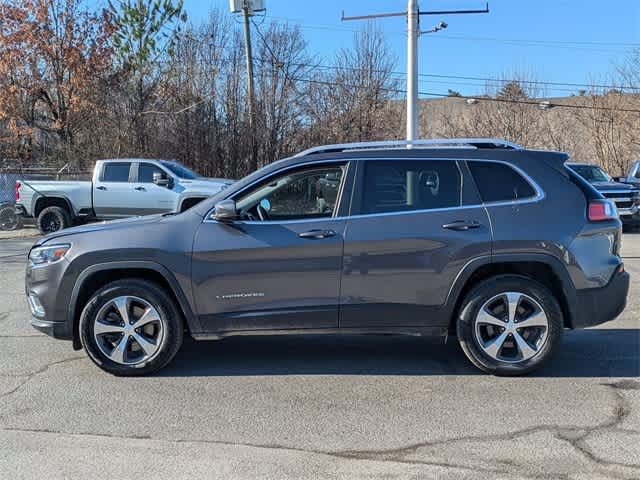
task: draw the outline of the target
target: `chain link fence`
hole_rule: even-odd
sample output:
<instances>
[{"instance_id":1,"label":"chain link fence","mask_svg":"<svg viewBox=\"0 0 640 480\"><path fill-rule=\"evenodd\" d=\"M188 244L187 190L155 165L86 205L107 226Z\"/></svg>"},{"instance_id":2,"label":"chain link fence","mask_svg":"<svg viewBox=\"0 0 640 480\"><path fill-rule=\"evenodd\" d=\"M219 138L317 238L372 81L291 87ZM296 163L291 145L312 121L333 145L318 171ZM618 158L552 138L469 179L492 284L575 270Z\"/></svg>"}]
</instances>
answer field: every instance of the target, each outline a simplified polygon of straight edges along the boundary
<instances>
[{"instance_id":1,"label":"chain link fence","mask_svg":"<svg viewBox=\"0 0 640 480\"><path fill-rule=\"evenodd\" d=\"M66 166L60 169L47 167L37 168L21 168L0 166L0 203L15 203L15 196L16 182L22 180L27 182L31 180L91 180L92 171L72 171Z\"/></svg>"},{"instance_id":2,"label":"chain link fence","mask_svg":"<svg viewBox=\"0 0 640 480\"><path fill-rule=\"evenodd\" d=\"M13 217L16 196L16 182L27 182L37 180L89 180L91 177L91 172L87 171L71 171L66 164L62 169L46 167L24 168L12 166L0 166L0 230L13 230L20 225L19 219Z\"/></svg>"}]
</instances>

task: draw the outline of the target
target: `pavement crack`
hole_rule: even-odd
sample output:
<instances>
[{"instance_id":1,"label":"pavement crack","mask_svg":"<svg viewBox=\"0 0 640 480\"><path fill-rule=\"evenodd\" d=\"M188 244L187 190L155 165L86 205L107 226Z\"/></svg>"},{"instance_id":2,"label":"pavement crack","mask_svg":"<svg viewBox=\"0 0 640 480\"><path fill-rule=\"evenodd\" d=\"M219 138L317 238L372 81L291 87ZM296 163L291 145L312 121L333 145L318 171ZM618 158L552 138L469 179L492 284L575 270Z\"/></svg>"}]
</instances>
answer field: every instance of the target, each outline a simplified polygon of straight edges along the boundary
<instances>
[{"instance_id":1,"label":"pavement crack","mask_svg":"<svg viewBox=\"0 0 640 480\"><path fill-rule=\"evenodd\" d=\"M79 357L74 357L61 360L50 363L45 365L39 369L19 376L20 377L24 377L24 380L14 388L0 395L0 398L4 398L11 395L17 393L21 389L34 378L39 375L46 372L50 368L59 365L83 359L86 357L81 356Z\"/></svg>"},{"instance_id":2,"label":"pavement crack","mask_svg":"<svg viewBox=\"0 0 640 480\"><path fill-rule=\"evenodd\" d=\"M360 458L345 456L329 451L299 448L275 444L261 444L200 439L169 439L155 438L145 435L121 435L105 433L96 433L86 432L70 433L56 430L4 427L0 430L12 432L33 433L60 435L65 435L73 437L87 437L106 438L124 440L143 440L182 444L203 444L225 446L287 451L308 454L322 455L349 460L385 461L395 463L430 466L463 470L468 471L478 471L496 474L508 474L507 470L495 468L461 465L449 462L406 459L400 459ZM527 474L519 475L523 478L540 479L548 477Z\"/></svg>"},{"instance_id":3,"label":"pavement crack","mask_svg":"<svg viewBox=\"0 0 640 480\"><path fill-rule=\"evenodd\" d=\"M42 338L40 339L47 338L39 334L32 334L30 335L0 335L0 338ZM1 322L2 318L0 318Z\"/></svg>"},{"instance_id":4,"label":"pavement crack","mask_svg":"<svg viewBox=\"0 0 640 480\"><path fill-rule=\"evenodd\" d=\"M604 386L608 386L620 390L640 390L640 382L635 380L622 380L614 383L606 384L601 384Z\"/></svg>"},{"instance_id":5,"label":"pavement crack","mask_svg":"<svg viewBox=\"0 0 640 480\"><path fill-rule=\"evenodd\" d=\"M427 448L436 448L456 443L502 441L511 441L540 432L549 432L559 439L568 443L585 458L600 467L617 467L640 471L640 465L623 463L605 460L596 455L589 447L586 442L587 437L595 432L608 431L618 431L621 423L631 412L631 408L620 391L640 389L640 383L632 380L624 380L614 383L600 385L613 391L614 401L612 414L602 422L590 427L565 426L553 424L540 425L500 434L462 436L439 440L417 443L393 449L373 450L346 450L333 452L334 456L375 460L382 459L397 461L405 460L408 455L417 454L420 449ZM501 460L495 460L496 464Z\"/></svg>"},{"instance_id":6,"label":"pavement crack","mask_svg":"<svg viewBox=\"0 0 640 480\"><path fill-rule=\"evenodd\" d=\"M623 380L615 383L605 383L600 385L609 388L613 392L614 398L613 414L607 421L593 427L583 429L584 433L572 437L561 431L556 432L556 437L568 443L586 458L599 466L614 466L633 469L640 469L640 464L633 464L610 461L599 457L589 446L586 440L593 433L605 431L619 431L620 424L631 414L631 408L625 398L619 391L640 389L640 384L632 380Z\"/></svg>"}]
</instances>

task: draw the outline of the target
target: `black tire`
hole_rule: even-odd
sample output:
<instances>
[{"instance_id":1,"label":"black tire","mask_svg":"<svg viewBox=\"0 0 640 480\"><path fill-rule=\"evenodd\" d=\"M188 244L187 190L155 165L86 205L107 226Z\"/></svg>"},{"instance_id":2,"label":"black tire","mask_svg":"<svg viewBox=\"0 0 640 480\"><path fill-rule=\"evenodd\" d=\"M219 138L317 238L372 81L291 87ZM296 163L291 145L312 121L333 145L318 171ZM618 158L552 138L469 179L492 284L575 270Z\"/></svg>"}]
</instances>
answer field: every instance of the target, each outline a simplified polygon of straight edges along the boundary
<instances>
[{"instance_id":1,"label":"black tire","mask_svg":"<svg viewBox=\"0 0 640 480\"><path fill-rule=\"evenodd\" d=\"M22 228L22 218L18 215L16 215L14 206L10 204L5 204L0 207L0 231L13 231Z\"/></svg>"},{"instance_id":2,"label":"black tire","mask_svg":"<svg viewBox=\"0 0 640 480\"><path fill-rule=\"evenodd\" d=\"M94 294L83 310L80 321L80 338L87 353L93 362L102 369L117 376L139 376L151 374L166 366L174 357L182 345L184 332L182 315L174 301L163 288L154 283L139 278L129 280L118 280L107 285ZM147 302L157 310L162 324L163 337L158 343L159 347L156 353L151 358L132 365L123 365L112 360L100 348L94 335L94 329L96 317L100 310L112 300L122 296L137 297Z\"/></svg>"},{"instance_id":3,"label":"black tire","mask_svg":"<svg viewBox=\"0 0 640 480\"><path fill-rule=\"evenodd\" d=\"M457 320L457 334L459 342L465 354L473 364L484 372L496 375L511 376L523 375L531 372L539 368L551 358L562 337L564 324L562 311L555 296L543 285L527 277L512 275L501 275L483 281L474 287L466 296L461 304ZM546 340L533 357L517 362L508 362L497 360L485 352L475 335L476 319L481 307L491 299L505 292L520 292L530 297L538 303L546 316L548 324Z\"/></svg>"},{"instance_id":4,"label":"black tire","mask_svg":"<svg viewBox=\"0 0 640 480\"><path fill-rule=\"evenodd\" d=\"M71 215L66 209L58 206L50 206L42 210L37 217L36 224L40 232L45 235L51 233L70 227L72 223Z\"/></svg>"}]
</instances>

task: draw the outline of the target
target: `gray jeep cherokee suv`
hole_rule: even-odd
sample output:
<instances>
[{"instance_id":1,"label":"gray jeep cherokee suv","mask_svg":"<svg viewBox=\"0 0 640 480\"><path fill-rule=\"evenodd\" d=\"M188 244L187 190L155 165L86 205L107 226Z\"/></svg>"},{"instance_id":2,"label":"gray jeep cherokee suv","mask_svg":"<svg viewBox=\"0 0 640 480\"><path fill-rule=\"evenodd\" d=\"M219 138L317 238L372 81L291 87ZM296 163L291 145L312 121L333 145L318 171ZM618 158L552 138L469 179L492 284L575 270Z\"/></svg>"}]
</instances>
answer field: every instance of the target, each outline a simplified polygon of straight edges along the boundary
<instances>
[{"instance_id":1,"label":"gray jeep cherokee suv","mask_svg":"<svg viewBox=\"0 0 640 480\"><path fill-rule=\"evenodd\" d=\"M378 142L318 147L268 165L182 214L160 215L71 228L42 238L30 250L25 285L34 327L57 338L72 340L75 350L83 347L100 368L117 375L142 375L166 366L180 348L185 332L196 339L219 339L230 335L310 333L365 333L457 336L466 356L484 372L513 376L533 371L552 355L565 329L595 325L615 318L625 306L630 281L620 257L621 224L613 204L565 165L565 153L527 150L502 140L450 139L411 142Z\"/></svg>"}]
</instances>

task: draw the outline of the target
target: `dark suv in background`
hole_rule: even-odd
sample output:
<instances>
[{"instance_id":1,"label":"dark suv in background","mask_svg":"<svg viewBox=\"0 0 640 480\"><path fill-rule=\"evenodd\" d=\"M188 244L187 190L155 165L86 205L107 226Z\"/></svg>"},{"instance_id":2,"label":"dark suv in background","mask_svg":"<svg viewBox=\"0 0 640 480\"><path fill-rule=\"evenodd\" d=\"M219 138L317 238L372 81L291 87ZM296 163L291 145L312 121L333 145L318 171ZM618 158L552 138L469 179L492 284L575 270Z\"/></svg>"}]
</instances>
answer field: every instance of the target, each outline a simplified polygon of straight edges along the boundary
<instances>
[{"instance_id":1,"label":"dark suv in background","mask_svg":"<svg viewBox=\"0 0 640 480\"><path fill-rule=\"evenodd\" d=\"M624 228L636 228L640 226L640 188L630 184L618 182L600 167L592 164L568 162L566 165L594 186L605 198L609 198L615 203Z\"/></svg>"},{"instance_id":2,"label":"dark suv in background","mask_svg":"<svg viewBox=\"0 0 640 480\"><path fill-rule=\"evenodd\" d=\"M480 369L493 374L514 375L530 372L549 358L558 345L564 329L590 326L614 319L624 308L630 281L620 257L621 224L613 204L565 165L565 153L526 150L509 142L487 139L449 139L411 142L380 142L323 146L268 165L184 213L152 216L67 229L39 240L30 251L25 283L34 327L57 338L72 340L75 349L83 348L99 367L116 375L142 375L164 367L178 351L185 333L196 339L218 339L231 335L324 333L366 333L456 336L468 358Z\"/></svg>"}]
</instances>

